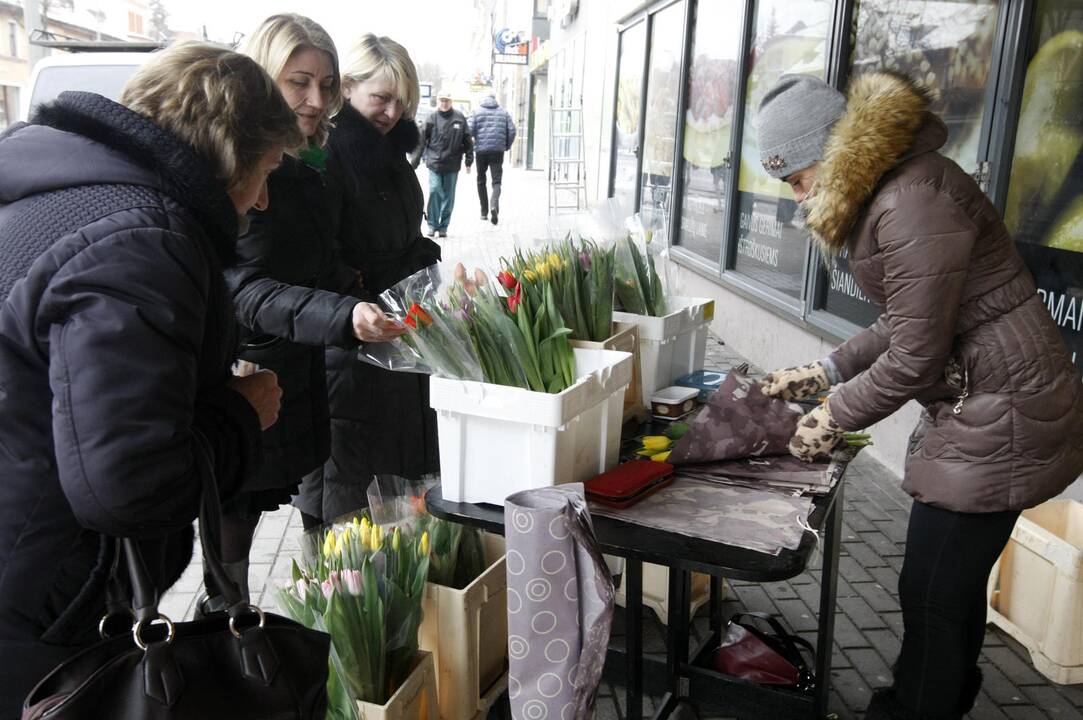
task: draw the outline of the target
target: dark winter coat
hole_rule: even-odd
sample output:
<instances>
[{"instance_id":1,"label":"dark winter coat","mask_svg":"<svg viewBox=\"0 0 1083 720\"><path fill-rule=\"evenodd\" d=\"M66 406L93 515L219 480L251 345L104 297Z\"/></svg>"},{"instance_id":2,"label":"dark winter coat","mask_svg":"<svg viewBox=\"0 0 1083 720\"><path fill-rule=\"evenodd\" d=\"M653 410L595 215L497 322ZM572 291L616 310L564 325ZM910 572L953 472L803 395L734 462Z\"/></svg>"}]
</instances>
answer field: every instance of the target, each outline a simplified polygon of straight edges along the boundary
<instances>
[{"instance_id":1,"label":"dark winter coat","mask_svg":"<svg viewBox=\"0 0 1083 720\"><path fill-rule=\"evenodd\" d=\"M829 408L842 429L857 430L887 417L913 398L926 407L910 440L903 488L920 501L955 511L982 512L1024 509L1060 493L1083 469L1083 388L1057 329L1036 292L1035 286L996 210L967 173L937 152L948 136L944 123L926 111L927 98L907 81L888 74L861 75L851 88L846 114L833 129L812 195L806 202L809 229L828 250L848 249L850 267L863 292L885 310L876 323L841 346L832 356L846 382L831 396Z\"/></svg>"},{"instance_id":2,"label":"dark winter coat","mask_svg":"<svg viewBox=\"0 0 1083 720\"><path fill-rule=\"evenodd\" d=\"M464 156L466 167L472 166L474 159L473 143L468 124L463 114L457 110L451 109L446 112L437 110L426 120L421 139L423 146L423 159L427 169L441 173L456 172L460 171Z\"/></svg>"},{"instance_id":3,"label":"dark winter coat","mask_svg":"<svg viewBox=\"0 0 1083 720\"><path fill-rule=\"evenodd\" d=\"M510 148L516 137L516 129L515 124L508 112L499 106L494 97L489 96L481 101L479 108L469 120L468 126L473 140L475 153L503 153Z\"/></svg>"},{"instance_id":4,"label":"dark winter coat","mask_svg":"<svg viewBox=\"0 0 1083 720\"><path fill-rule=\"evenodd\" d=\"M245 485L254 490L278 489L293 490L305 474L322 465L330 453L330 424L323 348L330 344L354 349L358 344L352 333L352 311L358 299L325 291L333 285L340 206L336 191L326 180L323 173L288 155L268 180L269 209L249 212L250 228L237 242L238 264L225 272L240 323L251 332L242 358L276 372L284 395L277 422L262 435L266 459L260 476Z\"/></svg>"},{"instance_id":5,"label":"dark winter coat","mask_svg":"<svg viewBox=\"0 0 1083 720\"><path fill-rule=\"evenodd\" d=\"M259 419L243 397L226 386L237 347L237 332L221 269L233 256L238 221L228 194L186 144L126 108L92 93L63 93L55 104L41 108L35 125L16 124L0 137L0 401L0 669L0 717L14 716L29 687L53 666L96 638L113 536L141 537L153 578L161 591L175 582L190 559L195 519L203 480L193 460L195 432L200 432L212 445L218 485L224 498L234 494L259 461Z\"/></svg>"},{"instance_id":6,"label":"dark winter coat","mask_svg":"<svg viewBox=\"0 0 1083 720\"><path fill-rule=\"evenodd\" d=\"M322 470L307 477L297 506L309 514L326 517L356 509L364 500L363 490L374 473L390 473L413 477L438 470L435 413L429 407L428 376L389 371L358 361L355 352L327 350L328 381L332 423L331 457ZM418 270L440 261L440 247L419 232L424 196L405 154L417 146L418 134L413 122L403 118L386 137L348 104L336 118L328 146L328 171L344 194L340 243L341 260L352 270L360 272L362 288L354 282L336 289L368 301ZM325 482L348 486L355 494L354 507L320 508ZM345 277L357 278L356 272L346 272Z\"/></svg>"}]
</instances>

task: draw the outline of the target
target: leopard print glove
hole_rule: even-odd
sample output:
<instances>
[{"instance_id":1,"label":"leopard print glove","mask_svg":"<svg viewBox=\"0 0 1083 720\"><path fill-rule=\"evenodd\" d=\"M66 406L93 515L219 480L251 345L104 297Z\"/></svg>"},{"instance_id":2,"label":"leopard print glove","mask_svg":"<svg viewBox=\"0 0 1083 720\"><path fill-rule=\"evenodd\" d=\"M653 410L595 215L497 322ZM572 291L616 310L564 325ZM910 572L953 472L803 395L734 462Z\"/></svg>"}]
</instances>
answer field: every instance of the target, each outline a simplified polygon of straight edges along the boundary
<instances>
[{"instance_id":1,"label":"leopard print glove","mask_svg":"<svg viewBox=\"0 0 1083 720\"><path fill-rule=\"evenodd\" d=\"M818 361L799 367L788 368L768 373L759 383L765 395L776 396L787 401L802 400L813 397L828 389L831 384L824 366Z\"/></svg>"},{"instance_id":2,"label":"leopard print glove","mask_svg":"<svg viewBox=\"0 0 1083 720\"><path fill-rule=\"evenodd\" d=\"M833 419L827 401L799 419L795 433L789 444L789 449L792 455L806 462L829 457L834 449L842 443L844 438L844 431Z\"/></svg>"}]
</instances>

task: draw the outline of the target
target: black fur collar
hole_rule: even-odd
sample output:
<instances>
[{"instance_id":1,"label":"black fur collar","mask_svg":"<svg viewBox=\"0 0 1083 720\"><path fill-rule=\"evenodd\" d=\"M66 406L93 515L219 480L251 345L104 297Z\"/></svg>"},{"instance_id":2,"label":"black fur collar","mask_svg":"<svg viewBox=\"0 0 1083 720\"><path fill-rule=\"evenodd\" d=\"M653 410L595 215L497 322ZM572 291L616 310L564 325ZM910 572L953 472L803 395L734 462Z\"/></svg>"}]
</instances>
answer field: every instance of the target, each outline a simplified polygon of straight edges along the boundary
<instances>
[{"instance_id":1,"label":"black fur collar","mask_svg":"<svg viewBox=\"0 0 1083 720\"><path fill-rule=\"evenodd\" d=\"M115 102L92 92L62 92L55 102L39 107L32 122L81 135L125 154L135 163L154 172L160 177L163 190L192 213L211 239L215 250L222 262L229 265L234 257L238 226L236 210L227 192L208 166L189 145L144 117Z\"/></svg>"},{"instance_id":2,"label":"black fur collar","mask_svg":"<svg viewBox=\"0 0 1083 720\"><path fill-rule=\"evenodd\" d=\"M334 120L335 126L331 132L328 144L330 152L338 157L344 165L360 166L369 170L384 170L403 160L405 154L414 151L420 140L420 134L413 119L401 118L388 135L384 136L375 126L347 102Z\"/></svg>"}]
</instances>

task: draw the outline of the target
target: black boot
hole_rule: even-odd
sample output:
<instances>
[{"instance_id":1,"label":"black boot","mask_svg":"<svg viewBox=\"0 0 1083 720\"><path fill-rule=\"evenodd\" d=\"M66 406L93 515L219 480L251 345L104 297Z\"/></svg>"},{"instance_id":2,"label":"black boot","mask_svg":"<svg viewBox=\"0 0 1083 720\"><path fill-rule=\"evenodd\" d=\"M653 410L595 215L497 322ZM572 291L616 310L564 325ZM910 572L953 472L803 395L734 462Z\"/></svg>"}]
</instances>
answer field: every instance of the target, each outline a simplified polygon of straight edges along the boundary
<instances>
[{"instance_id":1,"label":"black boot","mask_svg":"<svg viewBox=\"0 0 1083 720\"><path fill-rule=\"evenodd\" d=\"M960 713L965 716L974 706L982 684L983 678L982 672L980 668L975 666L969 672L961 690L960 701Z\"/></svg>"}]
</instances>

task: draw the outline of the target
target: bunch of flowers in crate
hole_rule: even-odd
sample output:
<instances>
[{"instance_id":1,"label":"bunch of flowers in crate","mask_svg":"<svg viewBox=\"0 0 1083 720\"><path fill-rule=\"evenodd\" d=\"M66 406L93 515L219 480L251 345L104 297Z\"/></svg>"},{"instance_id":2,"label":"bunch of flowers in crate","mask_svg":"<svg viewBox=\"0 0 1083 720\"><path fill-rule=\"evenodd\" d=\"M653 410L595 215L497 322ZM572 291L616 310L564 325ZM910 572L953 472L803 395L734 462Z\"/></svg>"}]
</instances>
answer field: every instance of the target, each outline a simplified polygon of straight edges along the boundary
<instances>
[{"instance_id":1,"label":"bunch of flowers in crate","mask_svg":"<svg viewBox=\"0 0 1083 720\"><path fill-rule=\"evenodd\" d=\"M552 285L537 281L520 280L506 271L499 274L500 283L492 283L484 272L477 270L472 278L467 277L465 266L459 263L450 286L442 289L439 273L435 266L422 270L381 295L385 309L402 320L409 328L402 340L425 368L433 374L456 379L478 380L542 392L559 393L575 382L574 356L568 341L569 330L557 305Z\"/></svg>"},{"instance_id":2,"label":"bunch of flowers in crate","mask_svg":"<svg viewBox=\"0 0 1083 720\"><path fill-rule=\"evenodd\" d=\"M423 531L400 526L389 531L371 523L367 517L355 518L350 523L327 530L303 568L294 560L292 582L279 591L279 607L296 621L329 633L332 639L331 671L328 684L329 718L344 719L356 718L356 700L383 705L411 672L418 656L418 631L424 587L429 571L429 535Z\"/></svg>"},{"instance_id":3,"label":"bunch of flowers in crate","mask_svg":"<svg viewBox=\"0 0 1083 720\"><path fill-rule=\"evenodd\" d=\"M627 231L616 243L614 254L614 269L617 302L622 310L638 315L661 316L666 314L665 295L661 280L656 270L651 250L666 243L656 227L645 227L638 213L626 221Z\"/></svg>"},{"instance_id":4,"label":"bunch of flowers in crate","mask_svg":"<svg viewBox=\"0 0 1083 720\"><path fill-rule=\"evenodd\" d=\"M509 273L519 282L527 282L530 286L552 288L554 301L567 327L571 330L570 340L603 341L611 335L614 291L614 249L603 247L587 239L576 239L569 235L561 242L552 244L537 252L523 252L518 249L513 257L503 261L503 272Z\"/></svg>"}]
</instances>

